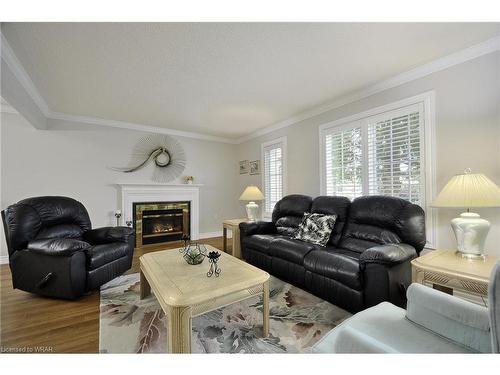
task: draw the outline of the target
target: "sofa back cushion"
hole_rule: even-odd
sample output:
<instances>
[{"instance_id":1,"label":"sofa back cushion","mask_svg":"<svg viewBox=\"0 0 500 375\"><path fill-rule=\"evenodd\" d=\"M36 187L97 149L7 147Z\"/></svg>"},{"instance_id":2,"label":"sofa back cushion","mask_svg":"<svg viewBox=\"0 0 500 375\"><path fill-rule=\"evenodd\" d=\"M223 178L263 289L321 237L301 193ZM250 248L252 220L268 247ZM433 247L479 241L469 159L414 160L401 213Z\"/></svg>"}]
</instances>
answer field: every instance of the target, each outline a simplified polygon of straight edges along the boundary
<instances>
[{"instance_id":1,"label":"sofa back cushion","mask_svg":"<svg viewBox=\"0 0 500 375\"><path fill-rule=\"evenodd\" d=\"M296 232L305 212L310 212L312 202L312 198L306 195L292 194L284 197L279 201L275 205L272 216L272 221L275 225L278 233L284 235L292 237Z\"/></svg>"},{"instance_id":2,"label":"sofa back cushion","mask_svg":"<svg viewBox=\"0 0 500 375\"><path fill-rule=\"evenodd\" d=\"M38 239L59 239L63 238L70 239L81 239L85 229L78 225L74 224L58 224L52 226L44 227L39 231L35 238Z\"/></svg>"},{"instance_id":3,"label":"sofa back cushion","mask_svg":"<svg viewBox=\"0 0 500 375\"><path fill-rule=\"evenodd\" d=\"M330 236L329 244L336 246L338 245L348 215L348 211L351 203L348 198L339 196L319 196L313 200L311 208L311 213L317 213L327 215L336 215L335 225Z\"/></svg>"},{"instance_id":4,"label":"sofa back cushion","mask_svg":"<svg viewBox=\"0 0 500 375\"><path fill-rule=\"evenodd\" d=\"M379 245L391 243L405 243L413 246L418 253L422 250L426 242L425 227L425 214L421 207L413 204L408 201L398 198L386 196L365 196L357 198L351 203L347 221L345 225L344 231L339 243L340 247L361 253L368 248Z\"/></svg>"},{"instance_id":5,"label":"sofa back cushion","mask_svg":"<svg viewBox=\"0 0 500 375\"><path fill-rule=\"evenodd\" d=\"M56 196L45 196L25 199L8 207L3 214L9 253L11 255L14 251L25 249L29 241L34 239L53 238L80 238L82 233L92 228L87 210L81 203L71 198Z\"/></svg>"}]
</instances>

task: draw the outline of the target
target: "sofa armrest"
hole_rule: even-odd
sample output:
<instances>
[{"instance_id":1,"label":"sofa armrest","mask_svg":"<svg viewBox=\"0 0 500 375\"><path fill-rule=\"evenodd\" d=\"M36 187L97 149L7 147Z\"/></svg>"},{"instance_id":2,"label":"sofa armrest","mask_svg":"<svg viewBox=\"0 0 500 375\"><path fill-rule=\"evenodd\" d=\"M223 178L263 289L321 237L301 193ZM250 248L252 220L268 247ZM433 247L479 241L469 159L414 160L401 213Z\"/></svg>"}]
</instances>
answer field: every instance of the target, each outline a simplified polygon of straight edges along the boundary
<instances>
[{"instance_id":1,"label":"sofa armrest","mask_svg":"<svg viewBox=\"0 0 500 375\"><path fill-rule=\"evenodd\" d=\"M71 255L76 252L84 250L90 247L89 243L83 241L72 239L66 239L42 239L30 241L28 244L28 250L34 253L56 256L67 256Z\"/></svg>"},{"instance_id":2,"label":"sofa armrest","mask_svg":"<svg viewBox=\"0 0 500 375\"><path fill-rule=\"evenodd\" d=\"M417 253L414 247L410 245L401 243L399 244L389 244L372 247L366 250L361 254L360 259L361 263L375 263L388 265L401 263L412 259L417 257Z\"/></svg>"},{"instance_id":3,"label":"sofa armrest","mask_svg":"<svg viewBox=\"0 0 500 375\"><path fill-rule=\"evenodd\" d=\"M106 227L94 229L88 231L83 234L83 239L93 245L105 244L109 243L118 242L128 242L129 237L134 234L133 228L121 226L116 227Z\"/></svg>"},{"instance_id":4,"label":"sofa armrest","mask_svg":"<svg viewBox=\"0 0 500 375\"><path fill-rule=\"evenodd\" d=\"M450 340L479 352L491 352L491 337L488 310L487 308L428 287L421 284L414 283L408 288L407 295L408 299L406 317L409 320Z\"/></svg>"},{"instance_id":5,"label":"sofa armrest","mask_svg":"<svg viewBox=\"0 0 500 375\"><path fill-rule=\"evenodd\" d=\"M276 232L276 228L273 222L265 221L257 221L253 222L243 222L239 224L240 234L241 237L250 236L256 234L271 234Z\"/></svg>"}]
</instances>

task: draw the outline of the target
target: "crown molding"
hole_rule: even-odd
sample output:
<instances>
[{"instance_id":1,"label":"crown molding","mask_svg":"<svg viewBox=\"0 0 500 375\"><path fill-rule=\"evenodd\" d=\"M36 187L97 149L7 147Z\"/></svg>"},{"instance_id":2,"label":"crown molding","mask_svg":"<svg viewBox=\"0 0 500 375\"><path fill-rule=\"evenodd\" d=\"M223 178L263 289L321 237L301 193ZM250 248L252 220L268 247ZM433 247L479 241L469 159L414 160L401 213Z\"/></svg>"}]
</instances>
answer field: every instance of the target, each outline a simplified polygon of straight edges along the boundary
<instances>
[{"instance_id":1,"label":"crown molding","mask_svg":"<svg viewBox=\"0 0 500 375\"><path fill-rule=\"evenodd\" d=\"M1 103L0 106L0 112L3 113L18 114L19 112L7 103Z\"/></svg>"},{"instance_id":2,"label":"crown molding","mask_svg":"<svg viewBox=\"0 0 500 375\"><path fill-rule=\"evenodd\" d=\"M397 75L334 101L308 110L284 120L258 130L248 135L235 139L173 129L134 123L61 113L51 111L49 107L9 45L1 31L1 57L7 64L23 87L47 119L58 120L140 131L158 133L203 140L233 144L240 144L250 140L287 127L329 111L412 81L493 52L500 51L500 34L485 41L433 61Z\"/></svg>"},{"instance_id":3,"label":"crown molding","mask_svg":"<svg viewBox=\"0 0 500 375\"><path fill-rule=\"evenodd\" d=\"M4 36L0 30L1 42L1 58L11 70L15 77L40 110L47 120L61 120L71 122L81 123L140 131L164 134L201 140L234 144L238 143L236 139L214 136L202 133L191 132L154 126L98 118L87 116L82 116L55 112L51 110L17 57ZM13 113L20 113L10 106L4 112ZM2 104L2 113L4 111Z\"/></svg>"},{"instance_id":4,"label":"crown molding","mask_svg":"<svg viewBox=\"0 0 500 375\"><path fill-rule=\"evenodd\" d=\"M295 116L258 130L248 135L238 139L236 143L242 143L247 141L292 125L299 122L368 97L381 92L415 80L454 66L493 52L500 51L500 35L485 41L412 69L380 82L347 96L345 96L328 104L322 105L303 112Z\"/></svg>"},{"instance_id":5,"label":"crown molding","mask_svg":"<svg viewBox=\"0 0 500 375\"><path fill-rule=\"evenodd\" d=\"M189 138L201 140L234 144L238 143L236 139L214 136L201 133L183 131L175 129L166 128L126 122L113 120L103 119L92 117L75 115L56 112L50 112L47 117L49 120L58 120L76 123L80 123L101 126L147 132L156 133Z\"/></svg>"},{"instance_id":6,"label":"crown molding","mask_svg":"<svg viewBox=\"0 0 500 375\"><path fill-rule=\"evenodd\" d=\"M1 59L4 60L8 67L9 67L16 78L34 102L45 117L50 113L49 107L28 74L15 54L1 31L0 30L1 42Z\"/></svg>"}]
</instances>

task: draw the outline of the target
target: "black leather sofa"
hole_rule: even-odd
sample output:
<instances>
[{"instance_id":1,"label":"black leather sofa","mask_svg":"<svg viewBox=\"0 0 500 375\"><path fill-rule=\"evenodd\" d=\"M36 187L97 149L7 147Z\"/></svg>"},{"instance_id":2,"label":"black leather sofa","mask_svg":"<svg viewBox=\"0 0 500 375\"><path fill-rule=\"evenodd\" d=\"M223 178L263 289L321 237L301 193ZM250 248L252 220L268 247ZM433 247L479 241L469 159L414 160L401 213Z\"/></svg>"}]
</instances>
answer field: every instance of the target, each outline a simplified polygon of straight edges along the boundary
<instances>
[{"instance_id":1,"label":"black leather sofa","mask_svg":"<svg viewBox=\"0 0 500 375\"><path fill-rule=\"evenodd\" d=\"M389 301L403 308L406 304L405 291L411 280L411 268L410 261L418 255L426 243L425 228L425 214L421 207L399 198L380 196L371 196L359 197L351 202L348 198L320 196L314 199L304 195L290 195L285 197L275 205L271 222L263 221L240 223L241 249L243 258L250 263L280 278L305 289L320 297L352 312L356 312L384 301ZM305 212L339 215L326 248L291 238L294 234Z\"/></svg>"},{"instance_id":2,"label":"black leather sofa","mask_svg":"<svg viewBox=\"0 0 500 375\"><path fill-rule=\"evenodd\" d=\"M65 197L47 196L26 199L10 206L2 212L2 216L9 255L9 263L12 273L13 287L19 289L44 296L68 299L76 299L88 291L97 289L103 284L122 274L132 266L134 239L133 229L128 227L106 227L92 230L90 219L86 209L79 201Z\"/></svg>"}]
</instances>

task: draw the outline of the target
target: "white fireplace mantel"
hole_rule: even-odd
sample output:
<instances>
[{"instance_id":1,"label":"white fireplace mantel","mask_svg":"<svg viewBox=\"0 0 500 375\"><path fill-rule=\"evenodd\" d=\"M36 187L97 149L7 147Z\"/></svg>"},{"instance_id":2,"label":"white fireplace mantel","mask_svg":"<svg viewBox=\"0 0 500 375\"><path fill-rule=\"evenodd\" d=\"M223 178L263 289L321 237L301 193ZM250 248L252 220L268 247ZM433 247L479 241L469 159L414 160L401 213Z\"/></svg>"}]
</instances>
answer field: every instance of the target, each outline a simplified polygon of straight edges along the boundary
<instances>
[{"instance_id":1,"label":"white fireplace mantel","mask_svg":"<svg viewBox=\"0 0 500 375\"><path fill-rule=\"evenodd\" d=\"M119 193L119 198L121 202L121 212L122 210L121 224L133 219L133 203L144 202L177 201L190 201L191 240L199 240L199 188L204 185L198 184L172 184L138 183L118 183Z\"/></svg>"}]
</instances>

